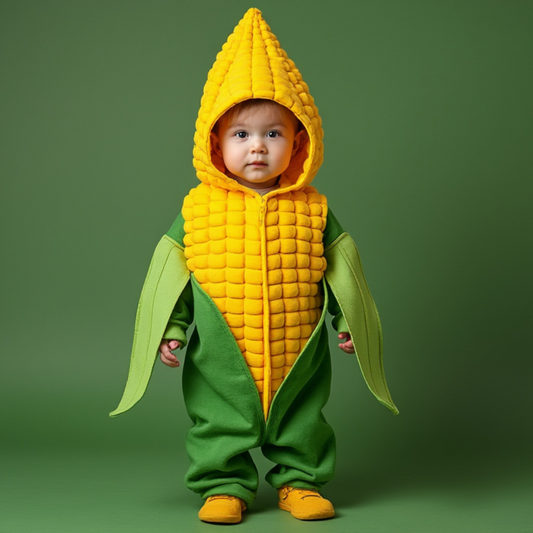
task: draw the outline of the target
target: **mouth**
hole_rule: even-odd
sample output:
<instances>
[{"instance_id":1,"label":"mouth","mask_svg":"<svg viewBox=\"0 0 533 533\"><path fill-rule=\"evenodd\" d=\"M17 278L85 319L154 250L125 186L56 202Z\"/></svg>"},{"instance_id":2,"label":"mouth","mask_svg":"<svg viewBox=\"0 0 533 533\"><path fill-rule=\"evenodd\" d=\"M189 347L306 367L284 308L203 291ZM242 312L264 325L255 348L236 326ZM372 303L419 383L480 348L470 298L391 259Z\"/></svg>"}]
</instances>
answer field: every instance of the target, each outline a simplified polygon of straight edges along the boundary
<instances>
[{"instance_id":1,"label":"mouth","mask_svg":"<svg viewBox=\"0 0 533 533\"><path fill-rule=\"evenodd\" d=\"M253 161L249 163L248 166L253 166L260 167L267 166L267 163L266 163L262 161Z\"/></svg>"}]
</instances>

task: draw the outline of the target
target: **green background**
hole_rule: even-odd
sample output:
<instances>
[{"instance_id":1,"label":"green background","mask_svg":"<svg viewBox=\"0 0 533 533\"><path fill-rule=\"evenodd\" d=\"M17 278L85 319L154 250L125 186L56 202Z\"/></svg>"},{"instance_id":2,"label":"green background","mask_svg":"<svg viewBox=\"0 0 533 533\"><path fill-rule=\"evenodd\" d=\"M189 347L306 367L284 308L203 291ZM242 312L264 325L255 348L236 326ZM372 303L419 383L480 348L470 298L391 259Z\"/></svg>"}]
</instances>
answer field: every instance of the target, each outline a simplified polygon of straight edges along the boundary
<instances>
[{"instance_id":1,"label":"green background","mask_svg":"<svg viewBox=\"0 0 533 533\"><path fill-rule=\"evenodd\" d=\"M325 412L339 439L337 476L323 491L336 505L338 517L330 522L302 523L277 509L274 490L262 483L256 504L237 528L243 531L472 532L532 533L533 464L532 457L531 243L533 2L527 1L272 1L256 4L307 82L324 119L326 160L314 184L326 194L338 218L356 241L384 325L386 370L392 395L402 414L394 418L366 389L354 358L337 350L333 337L334 373L332 396ZM0 1L0 6L2 302L0 533L211 531L195 517L201 501L182 484L188 462L183 441L189 425L181 396L180 372L158 364L146 398L131 412L113 421L106 416L118 403L126 377L137 300L154 246L176 217L184 195L198 183L191 164L194 125L205 78L218 50L251 3L242 1ZM261 474L270 466L256 454Z\"/></svg>"}]
</instances>

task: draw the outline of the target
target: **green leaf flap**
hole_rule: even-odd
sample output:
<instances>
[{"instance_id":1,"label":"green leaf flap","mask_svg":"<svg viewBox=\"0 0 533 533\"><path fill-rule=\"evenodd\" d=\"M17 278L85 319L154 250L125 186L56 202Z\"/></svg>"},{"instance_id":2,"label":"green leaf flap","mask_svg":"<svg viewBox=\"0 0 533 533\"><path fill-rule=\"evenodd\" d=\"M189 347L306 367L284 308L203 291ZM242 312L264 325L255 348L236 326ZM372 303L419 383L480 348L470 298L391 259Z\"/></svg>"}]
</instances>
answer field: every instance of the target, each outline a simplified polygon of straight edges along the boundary
<instances>
[{"instance_id":1,"label":"green leaf flap","mask_svg":"<svg viewBox=\"0 0 533 533\"><path fill-rule=\"evenodd\" d=\"M110 413L111 418L121 414L133 407L143 396L148 385L157 356L159 346L170 316L179 297L188 282L190 274L186 266L186 261L183 248L167 235L164 235L158 244L154 252L147 276L144 283L137 311L132 352L128 377L124 393L119 405L116 410Z\"/></svg>"},{"instance_id":2,"label":"green leaf flap","mask_svg":"<svg viewBox=\"0 0 533 533\"><path fill-rule=\"evenodd\" d=\"M397 415L398 411L392 400L386 382L383 365L381 324L378 313L365 278L357 248L353 240L348 233L343 233L325 249L325 257L327 261L326 279L340 307L348 327L363 376L369 388L379 401Z\"/></svg>"}]
</instances>

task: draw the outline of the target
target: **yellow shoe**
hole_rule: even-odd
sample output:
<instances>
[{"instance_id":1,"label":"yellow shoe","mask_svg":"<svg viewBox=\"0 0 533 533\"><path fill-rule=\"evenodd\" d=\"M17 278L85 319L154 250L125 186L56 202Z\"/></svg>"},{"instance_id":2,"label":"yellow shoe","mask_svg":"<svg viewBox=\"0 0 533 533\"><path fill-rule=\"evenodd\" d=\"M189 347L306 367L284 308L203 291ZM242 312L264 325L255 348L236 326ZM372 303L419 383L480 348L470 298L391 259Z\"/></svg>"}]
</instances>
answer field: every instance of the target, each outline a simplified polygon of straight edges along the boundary
<instances>
[{"instance_id":1,"label":"yellow shoe","mask_svg":"<svg viewBox=\"0 0 533 533\"><path fill-rule=\"evenodd\" d=\"M200 510L198 515L200 519L205 522L218 523L226 523L231 524L240 522L242 518L242 511L246 510L246 507L244 503L240 498L228 495L215 495L208 498L203 506Z\"/></svg>"},{"instance_id":2,"label":"yellow shoe","mask_svg":"<svg viewBox=\"0 0 533 533\"><path fill-rule=\"evenodd\" d=\"M335 511L331 502L325 499L316 491L296 488L288 486L284 486L278 490L279 496L279 500L278 505L280 509L288 511L296 518L302 520L317 520L331 518L335 515Z\"/></svg>"}]
</instances>

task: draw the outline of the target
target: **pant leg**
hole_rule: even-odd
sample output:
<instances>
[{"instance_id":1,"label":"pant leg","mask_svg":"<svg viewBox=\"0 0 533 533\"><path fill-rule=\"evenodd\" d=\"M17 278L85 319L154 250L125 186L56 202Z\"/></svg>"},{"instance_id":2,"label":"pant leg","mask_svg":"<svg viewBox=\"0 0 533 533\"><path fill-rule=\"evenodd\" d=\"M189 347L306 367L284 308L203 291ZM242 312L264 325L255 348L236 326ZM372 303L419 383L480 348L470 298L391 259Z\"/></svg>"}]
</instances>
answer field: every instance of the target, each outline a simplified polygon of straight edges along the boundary
<instances>
[{"instance_id":1,"label":"pant leg","mask_svg":"<svg viewBox=\"0 0 533 533\"><path fill-rule=\"evenodd\" d=\"M191 460L191 464L185 478L186 485L191 490L197 493L204 499L217 494L225 494L239 497L246 502L248 508L252 503L258 490L258 474L257 469L248 451L239 452L239 442L231 442L226 438L204 438L195 433L195 427L188 434L186 443L188 455Z\"/></svg>"},{"instance_id":2,"label":"pant leg","mask_svg":"<svg viewBox=\"0 0 533 533\"><path fill-rule=\"evenodd\" d=\"M187 487L204 498L217 494L226 494L236 496L244 500L248 506L252 504L258 487L258 472L248 451L259 446L263 438L265 425L257 390L243 358L233 338L225 345L223 336L218 337L218 351L208 347L195 330L190 340L183 370L183 391L186 407L193 424L186 437L186 449L192 463L185 477Z\"/></svg>"},{"instance_id":3,"label":"pant leg","mask_svg":"<svg viewBox=\"0 0 533 533\"><path fill-rule=\"evenodd\" d=\"M286 381L282 385L272 405L262 450L265 456L277 465L266 475L267 481L276 489L284 485L317 490L334 477L336 449L334 432L321 412L329 397L331 385L331 365L326 328L321 331L308 345L295 364Z\"/></svg>"}]
</instances>

